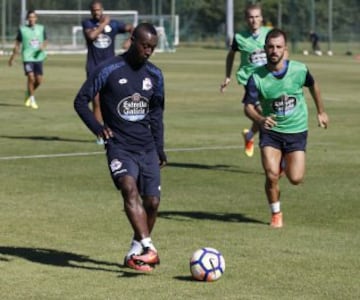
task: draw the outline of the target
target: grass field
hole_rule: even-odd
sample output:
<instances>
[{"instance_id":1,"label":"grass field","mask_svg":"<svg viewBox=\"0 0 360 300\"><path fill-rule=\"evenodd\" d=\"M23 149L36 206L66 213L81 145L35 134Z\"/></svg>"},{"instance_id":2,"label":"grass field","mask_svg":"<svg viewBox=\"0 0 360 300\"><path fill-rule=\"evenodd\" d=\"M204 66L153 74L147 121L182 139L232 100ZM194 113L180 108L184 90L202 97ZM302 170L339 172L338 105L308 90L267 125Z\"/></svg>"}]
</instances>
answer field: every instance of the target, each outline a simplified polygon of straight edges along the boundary
<instances>
[{"instance_id":1,"label":"grass field","mask_svg":"<svg viewBox=\"0 0 360 300\"><path fill-rule=\"evenodd\" d=\"M310 129L307 156L307 172L304 184L298 187L291 186L284 177L281 181L282 198L285 226L282 230L271 230L268 225L270 215L263 189L264 177L260 163L258 147L253 158L245 158L240 131L250 123L243 115L241 102L242 90L234 80L224 96L219 93L219 86L224 76L225 50L179 48L176 53L155 55L152 60L163 69L166 87L166 146L169 164L162 172L162 201L153 239L160 253L162 263L152 274L140 274L122 266L122 261L130 243L131 231L122 208L122 201L109 176L102 147L95 144L95 140L73 111L73 99L84 78L84 56L50 56L45 66L45 81L36 95L40 110L36 111L23 107L25 80L20 62L12 68L7 67L7 57L0 57L2 71L0 75L0 183L0 299L267 299L360 299L360 238L359 234L360 216L359 189L360 151L359 93L360 63L349 56L319 57L293 57L306 62L319 83L331 122L327 131L317 128L314 106L309 97ZM212 283L191 281L188 262L192 252L203 246L215 247L222 252L226 261L226 272L219 281Z\"/></svg>"}]
</instances>

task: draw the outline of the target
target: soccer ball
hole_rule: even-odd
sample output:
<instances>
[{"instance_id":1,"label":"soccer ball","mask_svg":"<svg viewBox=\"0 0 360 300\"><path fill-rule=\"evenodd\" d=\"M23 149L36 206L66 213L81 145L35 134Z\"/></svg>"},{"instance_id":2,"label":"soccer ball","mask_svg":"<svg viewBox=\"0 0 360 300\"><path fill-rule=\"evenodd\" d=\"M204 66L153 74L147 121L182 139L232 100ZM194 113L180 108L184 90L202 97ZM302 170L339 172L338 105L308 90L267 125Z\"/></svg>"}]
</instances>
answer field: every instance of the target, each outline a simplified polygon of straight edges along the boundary
<instances>
[{"instance_id":1,"label":"soccer ball","mask_svg":"<svg viewBox=\"0 0 360 300\"><path fill-rule=\"evenodd\" d=\"M190 270L193 278L200 281L216 281L221 277L225 270L225 262L224 258L221 253L217 250L213 248L208 247L204 247L195 251L192 255L190 261Z\"/></svg>"}]
</instances>

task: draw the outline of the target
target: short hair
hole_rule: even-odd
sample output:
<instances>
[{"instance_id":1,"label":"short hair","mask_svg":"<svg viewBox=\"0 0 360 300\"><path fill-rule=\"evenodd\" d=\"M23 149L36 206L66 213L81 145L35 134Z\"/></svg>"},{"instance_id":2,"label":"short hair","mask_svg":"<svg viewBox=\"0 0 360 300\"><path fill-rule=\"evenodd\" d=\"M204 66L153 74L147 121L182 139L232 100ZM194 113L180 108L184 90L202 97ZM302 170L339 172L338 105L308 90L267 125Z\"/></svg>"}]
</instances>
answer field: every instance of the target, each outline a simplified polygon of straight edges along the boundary
<instances>
[{"instance_id":1,"label":"short hair","mask_svg":"<svg viewBox=\"0 0 360 300\"><path fill-rule=\"evenodd\" d=\"M276 38L282 36L283 36L286 45L287 41L287 34L282 30L278 28L272 28L267 34L265 40L265 45L267 44L268 40L272 38Z\"/></svg>"},{"instance_id":2,"label":"short hair","mask_svg":"<svg viewBox=\"0 0 360 300\"><path fill-rule=\"evenodd\" d=\"M262 9L261 4L257 3L255 4L251 4L247 5L247 7L245 9L244 13L245 17L248 17L249 13L249 11L254 10L260 10L261 13L262 11Z\"/></svg>"},{"instance_id":3,"label":"short hair","mask_svg":"<svg viewBox=\"0 0 360 300\"><path fill-rule=\"evenodd\" d=\"M36 14L35 10L31 9L32 10L28 10L26 16L26 18L29 18L30 14L35 14L36 16Z\"/></svg>"},{"instance_id":4,"label":"short hair","mask_svg":"<svg viewBox=\"0 0 360 300\"><path fill-rule=\"evenodd\" d=\"M91 1L89 5L89 9L91 10L94 5L97 4L99 4L102 8L103 6L103 5L102 1L98 0L94 0L92 1Z\"/></svg>"},{"instance_id":5,"label":"short hair","mask_svg":"<svg viewBox=\"0 0 360 300\"><path fill-rule=\"evenodd\" d=\"M134 38L135 38L139 37L139 33L142 31L145 31L153 35L157 36L157 32L153 24L145 22L146 23L141 23L136 26L132 34Z\"/></svg>"}]
</instances>

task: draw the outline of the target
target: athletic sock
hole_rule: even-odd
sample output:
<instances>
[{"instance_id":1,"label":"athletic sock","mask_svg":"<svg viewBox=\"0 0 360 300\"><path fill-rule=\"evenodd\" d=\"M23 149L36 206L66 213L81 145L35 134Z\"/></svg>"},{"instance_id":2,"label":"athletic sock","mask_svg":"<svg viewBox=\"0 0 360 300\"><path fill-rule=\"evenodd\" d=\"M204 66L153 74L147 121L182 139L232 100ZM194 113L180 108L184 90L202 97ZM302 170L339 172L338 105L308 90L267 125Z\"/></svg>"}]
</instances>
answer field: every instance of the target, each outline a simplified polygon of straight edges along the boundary
<instances>
[{"instance_id":1,"label":"athletic sock","mask_svg":"<svg viewBox=\"0 0 360 300\"><path fill-rule=\"evenodd\" d=\"M127 257L129 258L133 255L140 255L142 253L143 249L143 248L142 244L138 241L133 239L131 243L129 253L128 251Z\"/></svg>"},{"instance_id":2,"label":"athletic sock","mask_svg":"<svg viewBox=\"0 0 360 300\"><path fill-rule=\"evenodd\" d=\"M151 248L149 249L156 251L157 253L157 251L154 245L153 244L151 237L146 237L148 238L145 238L141 240L141 245L142 243L143 248Z\"/></svg>"},{"instance_id":3,"label":"athletic sock","mask_svg":"<svg viewBox=\"0 0 360 300\"><path fill-rule=\"evenodd\" d=\"M278 213L281 211L280 206L280 201L276 201L278 202L271 203L270 206L271 211L273 214Z\"/></svg>"},{"instance_id":4,"label":"athletic sock","mask_svg":"<svg viewBox=\"0 0 360 300\"><path fill-rule=\"evenodd\" d=\"M254 132L250 129L249 130L246 134L246 139L247 141L251 140L254 136Z\"/></svg>"}]
</instances>

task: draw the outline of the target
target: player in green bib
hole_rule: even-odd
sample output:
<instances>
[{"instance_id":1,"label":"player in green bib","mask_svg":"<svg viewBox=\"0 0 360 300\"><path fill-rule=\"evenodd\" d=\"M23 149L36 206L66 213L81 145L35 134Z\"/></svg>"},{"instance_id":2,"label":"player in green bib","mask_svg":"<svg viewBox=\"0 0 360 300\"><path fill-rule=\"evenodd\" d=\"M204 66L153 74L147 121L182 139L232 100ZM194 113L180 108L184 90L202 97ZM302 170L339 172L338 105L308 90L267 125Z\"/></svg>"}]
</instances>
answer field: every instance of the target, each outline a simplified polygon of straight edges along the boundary
<instances>
[{"instance_id":1,"label":"player in green bib","mask_svg":"<svg viewBox=\"0 0 360 300\"><path fill-rule=\"evenodd\" d=\"M24 67L24 71L27 78L27 90L25 102L25 106L30 107L34 109L38 109L38 106L35 100L35 90L39 87L42 82L43 76L43 62L46 57L45 49L47 45L47 38L45 28L43 25L37 24L37 16L34 10L30 10L27 14L27 25L21 26L18 31L13 52L8 63L12 67L15 56L19 53L21 44L21 54Z\"/></svg>"},{"instance_id":2,"label":"player in green bib","mask_svg":"<svg viewBox=\"0 0 360 300\"><path fill-rule=\"evenodd\" d=\"M270 28L262 26L263 20L261 6L258 4L250 4L245 11L245 18L247 22L248 29L235 34L233 41L226 58L225 78L220 89L223 93L231 80L231 74L236 52L240 52L240 57L241 61L236 74L238 84L245 86L248 79L256 67L266 64L266 55L264 49L265 38ZM256 123L253 123L250 130L246 129L243 130L243 134L245 145L245 153L248 157L252 157L254 152L254 135L258 130Z\"/></svg>"},{"instance_id":3,"label":"player in green bib","mask_svg":"<svg viewBox=\"0 0 360 300\"><path fill-rule=\"evenodd\" d=\"M283 224L282 213L280 209L280 190L279 186L280 172L280 164L283 157L285 161L285 174L292 184L297 185L302 182L305 174L305 153L307 141L308 123L308 110L303 91L304 86L308 88L316 106L318 125L326 129L329 121L325 111L319 88L307 67L303 63L286 59L287 47L287 38L285 33L278 29L273 29L268 34L265 41L265 48L267 59L267 64L256 69L250 77L246 86L246 92L243 100L245 113L250 119L259 124L260 132L260 143L262 163L266 178L265 183L265 189L267 198L272 214L270 225L274 228L281 228ZM255 108L259 100L260 102L262 114Z\"/></svg>"}]
</instances>

